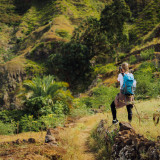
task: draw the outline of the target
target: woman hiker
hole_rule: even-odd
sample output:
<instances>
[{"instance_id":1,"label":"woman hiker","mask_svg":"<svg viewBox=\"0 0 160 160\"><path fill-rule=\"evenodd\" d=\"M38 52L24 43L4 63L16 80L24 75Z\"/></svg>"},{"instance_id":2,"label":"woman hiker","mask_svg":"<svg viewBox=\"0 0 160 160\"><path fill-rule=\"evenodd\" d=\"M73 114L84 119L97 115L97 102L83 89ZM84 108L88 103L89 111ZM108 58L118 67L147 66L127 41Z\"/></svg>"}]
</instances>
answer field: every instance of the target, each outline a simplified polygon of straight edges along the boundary
<instances>
[{"instance_id":1,"label":"woman hiker","mask_svg":"<svg viewBox=\"0 0 160 160\"><path fill-rule=\"evenodd\" d=\"M124 85L125 87L124 80L125 79L126 82L126 79L124 78L128 77L130 77L132 80L132 86L134 82L135 83L137 82L135 81L132 73L129 73L129 67L128 63L124 62L119 69L120 69L120 72L118 76L118 79L117 79L120 84L120 93L118 93L114 101L112 102L111 107L111 108L113 119L112 123L114 124L118 123L118 121L116 115L116 108L122 108L120 107L126 106L128 114L128 119L130 123L132 120L132 110L133 106L134 96L132 93L132 92L128 94L127 95L124 91Z\"/></svg>"}]
</instances>

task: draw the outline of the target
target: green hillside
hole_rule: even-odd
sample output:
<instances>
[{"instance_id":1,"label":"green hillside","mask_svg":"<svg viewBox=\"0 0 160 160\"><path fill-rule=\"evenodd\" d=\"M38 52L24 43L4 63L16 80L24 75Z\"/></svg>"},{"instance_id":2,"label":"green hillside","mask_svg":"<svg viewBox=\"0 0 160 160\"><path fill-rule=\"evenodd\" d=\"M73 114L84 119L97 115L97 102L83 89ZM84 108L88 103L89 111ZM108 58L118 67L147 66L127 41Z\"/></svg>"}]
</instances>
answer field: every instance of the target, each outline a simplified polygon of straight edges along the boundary
<instances>
[{"instance_id":1,"label":"green hillside","mask_svg":"<svg viewBox=\"0 0 160 160\"><path fill-rule=\"evenodd\" d=\"M0 153L0 158L11 159L75 159L79 160L90 159L105 159L113 153L112 146L114 142L115 133L114 130L108 135L111 142L107 147L103 139L93 130L96 123L103 119L107 120L107 126L111 125L112 119L110 110L110 106L119 91L119 86L117 79L119 65L125 62L129 62L129 70L133 73L137 83L133 111L133 120L131 123L139 136L146 140L146 138L154 142L150 144L151 141L144 147L157 143L158 145L160 107L159 103L160 93L160 0L0 0L0 138L0 146L2 150ZM117 111L119 121L127 121L126 108ZM142 153L138 150L143 160L147 159L151 155L146 155L144 148L141 148ZM96 154L88 152L92 148ZM48 138L51 139L51 143L47 144ZM158 156L158 152L154 152L154 156ZM48 135L44 137L46 130ZM123 142L131 144L131 141ZM53 132L54 137L50 136ZM47 129L51 128L51 132Z\"/></svg>"},{"instance_id":2,"label":"green hillside","mask_svg":"<svg viewBox=\"0 0 160 160\"><path fill-rule=\"evenodd\" d=\"M50 127L63 126L68 116L75 117L79 117L90 114L103 107L106 112L110 109L110 104L119 91L117 83L117 77L119 65L124 61L128 62L137 82L136 95L135 100L155 99L159 98L160 92L160 2L157 0L91 0L44 0L0 0L0 75L1 79L0 88L0 134L12 134L22 132L45 130Z\"/></svg>"}]
</instances>

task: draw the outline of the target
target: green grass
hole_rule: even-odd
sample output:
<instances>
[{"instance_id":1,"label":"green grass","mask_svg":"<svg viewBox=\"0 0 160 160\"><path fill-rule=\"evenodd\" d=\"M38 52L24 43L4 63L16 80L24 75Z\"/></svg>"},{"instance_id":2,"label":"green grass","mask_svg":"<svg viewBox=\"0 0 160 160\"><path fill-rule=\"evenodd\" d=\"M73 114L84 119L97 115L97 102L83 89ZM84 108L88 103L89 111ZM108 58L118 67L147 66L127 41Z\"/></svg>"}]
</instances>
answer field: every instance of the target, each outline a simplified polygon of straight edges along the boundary
<instances>
[{"instance_id":1,"label":"green grass","mask_svg":"<svg viewBox=\"0 0 160 160\"><path fill-rule=\"evenodd\" d=\"M152 60L154 55L155 49L153 48L149 48L151 49L147 49L143 51L141 51L140 55L143 60L150 60L148 59Z\"/></svg>"},{"instance_id":2,"label":"green grass","mask_svg":"<svg viewBox=\"0 0 160 160\"><path fill-rule=\"evenodd\" d=\"M143 41L143 36L145 35L153 29L154 29L159 22L160 20L160 1L151 1L144 9L139 15L140 16L136 19L135 23L135 27L131 30L132 33L135 37L133 42L135 45L135 42L139 44Z\"/></svg>"},{"instance_id":3,"label":"green grass","mask_svg":"<svg viewBox=\"0 0 160 160\"><path fill-rule=\"evenodd\" d=\"M84 19L89 16L92 16L98 18L100 17L100 12L104 6L104 2L96 1L90 0L92 1L86 0L77 1L73 0L72 1L66 0L55 0L57 1L48 0L47 2L43 2L43 1L37 3L37 1L33 2L30 8L23 16L21 20L22 20L22 22L19 27L23 33L27 35L37 28L50 22L52 20L54 25L54 18L60 15L65 15L67 19L69 19L75 21L79 19Z\"/></svg>"},{"instance_id":4,"label":"green grass","mask_svg":"<svg viewBox=\"0 0 160 160\"><path fill-rule=\"evenodd\" d=\"M94 68L95 75L96 74L105 74L112 71L116 70L117 68L114 63L108 63L110 64L102 65L96 65Z\"/></svg>"}]
</instances>

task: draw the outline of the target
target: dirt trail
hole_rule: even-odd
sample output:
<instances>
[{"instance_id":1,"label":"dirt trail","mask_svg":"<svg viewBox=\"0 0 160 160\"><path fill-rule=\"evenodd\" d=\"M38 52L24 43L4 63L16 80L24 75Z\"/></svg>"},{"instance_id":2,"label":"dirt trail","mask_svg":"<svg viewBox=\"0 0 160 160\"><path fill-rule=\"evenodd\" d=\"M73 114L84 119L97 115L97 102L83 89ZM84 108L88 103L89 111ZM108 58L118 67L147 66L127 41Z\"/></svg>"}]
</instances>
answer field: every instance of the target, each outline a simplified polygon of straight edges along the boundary
<instances>
[{"instance_id":1,"label":"dirt trail","mask_svg":"<svg viewBox=\"0 0 160 160\"><path fill-rule=\"evenodd\" d=\"M75 124L70 124L70 127L65 129L64 132L61 133L62 141L62 146L66 148L67 149L67 153L66 154L63 158L63 160L95 160L95 156L93 152L90 151L88 144L88 139L92 130L98 122L102 119L107 119L106 114L99 113L99 114L94 115L82 118L77 121L76 122L74 127L73 126Z\"/></svg>"}]
</instances>

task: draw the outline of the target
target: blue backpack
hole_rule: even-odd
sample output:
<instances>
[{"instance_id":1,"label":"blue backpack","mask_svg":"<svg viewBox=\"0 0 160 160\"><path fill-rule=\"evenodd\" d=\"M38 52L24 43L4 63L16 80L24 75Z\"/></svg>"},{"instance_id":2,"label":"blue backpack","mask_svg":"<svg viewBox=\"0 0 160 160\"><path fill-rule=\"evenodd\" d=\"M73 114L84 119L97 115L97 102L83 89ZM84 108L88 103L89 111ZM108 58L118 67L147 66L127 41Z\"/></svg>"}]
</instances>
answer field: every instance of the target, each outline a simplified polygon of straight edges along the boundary
<instances>
[{"instance_id":1,"label":"blue backpack","mask_svg":"<svg viewBox=\"0 0 160 160\"><path fill-rule=\"evenodd\" d=\"M122 89L122 93L126 95L133 95L135 90L135 86L134 88L133 83L135 82L133 74L128 73L130 74L125 74L123 77L123 84Z\"/></svg>"}]
</instances>

